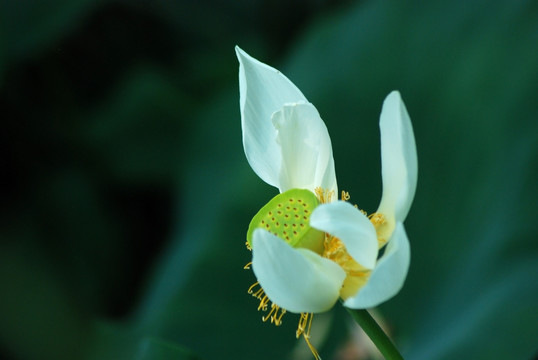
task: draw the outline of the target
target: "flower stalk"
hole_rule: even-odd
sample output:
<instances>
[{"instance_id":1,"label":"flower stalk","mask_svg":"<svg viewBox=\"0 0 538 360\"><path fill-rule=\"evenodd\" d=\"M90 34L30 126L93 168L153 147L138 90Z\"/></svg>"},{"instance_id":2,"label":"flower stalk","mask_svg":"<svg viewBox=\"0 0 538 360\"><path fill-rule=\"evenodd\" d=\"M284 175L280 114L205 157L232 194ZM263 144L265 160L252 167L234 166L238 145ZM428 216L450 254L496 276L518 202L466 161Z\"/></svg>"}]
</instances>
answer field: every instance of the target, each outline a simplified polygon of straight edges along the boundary
<instances>
[{"instance_id":1,"label":"flower stalk","mask_svg":"<svg viewBox=\"0 0 538 360\"><path fill-rule=\"evenodd\" d=\"M403 360L402 356L397 349L394 344L377 323L367 310L363 309L352 309L346 307L346 309L368 336L376 346L386 360Z\"/></svg>"}]
</instances>

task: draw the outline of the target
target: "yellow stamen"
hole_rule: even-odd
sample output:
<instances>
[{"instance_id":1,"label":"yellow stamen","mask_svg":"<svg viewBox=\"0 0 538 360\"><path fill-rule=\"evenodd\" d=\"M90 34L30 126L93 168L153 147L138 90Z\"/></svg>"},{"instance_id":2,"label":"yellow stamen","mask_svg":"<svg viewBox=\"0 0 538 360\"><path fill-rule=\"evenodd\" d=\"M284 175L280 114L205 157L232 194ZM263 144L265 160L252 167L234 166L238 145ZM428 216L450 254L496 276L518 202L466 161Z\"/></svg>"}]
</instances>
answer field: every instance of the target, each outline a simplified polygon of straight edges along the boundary
<instances>
[{"instance_id":1,"label":"yellow stamen","mask_svg":"<svg viewBox=\"0 0 538 360\"><path fill-rule=\"evenodd\" d=\"M252 264L252 262L247 263L244 267L245 270L251 269L250 268Z\"/></svg>"},{"instance_id":2,"label":"yellow stamen","mask_svg":"<svg viewBox=\"0 0 538 360\"><path fill-rule=\"evenodd\" d=\"M327 203L331 202L332 198L334 195L334 191L332 190L324 189L320 187L318 187L314 189L317 197L321 204L322 203Z\"/></svg>"},{"instance_id":3,"label":"yellow stamen","mask_svg":"<svg viewBox=\"0 0 538 360\"><path fill-rule=\"evenodd\" d=\"M250 286L247 292L260 301L259 305L257 309L266 312L268 309L270 300L259 283L260 282L256 282ZM271 307L270 312L266 315L262 316L262 321L266 322L269 318L272 321L270 322L274 324L279 327L282 323L282 319L286 311L286 310L271 302Z\"/></svg>"},{"instance_id":4,"label":"yellow stamen","mask_svg":"<svg viewBox=\"0 0 538 360\"><path fill-rule=\"evenodd\" d=\"M263 289L259 289L258 291L253 294L253 297L255 297L259 300L261 301L263 299L264 293Z\"/></svg>"},{"instance_id":5,"label":"yellow stamen","mask_svg":"<svg viewBox=\"0 0 538 360\"><path fill-rule=\"evenodd\" d=\"M341 200L344 201L348 201L350 200L350 196L349 192L345 191L342 191L341 194ZM367 215L365 211L359 209L363 214ZM358 209L358 207L355 203L353 206Z\"/></svg>"},{"instance_id":6,"label":"yellow stamen","mask_svg":"<svg viewBox=\"0 0 538 360\"><path fill-rule=\"evenodd\" d=\"M392 231L388 225L387 221L384 215L380 213L373 213L369 215L366 211L358 208L358 206L354 205L355 208L359 209L359 211L370 219L371 223L375 226L378 242L378 247L381 248L387 243L387 237L386 235ZM348 201L350 198L350 194L346 191L341 191L341 201Z\"/></svg>"},{"instance_id":7,"label":"yellow stamen","mask_svg":"<svg viewBox=\"0 0 538 360\"><path fill-rule=\"evenodd\" d=\"M247 292L249 293L247 294L253 294L253 290L258 284L259 286L259 282L255 282L254 284L250 286Z\"/></svg>"},{"instance_id":8,"label":"yellow stamen","mask_svg":"<svg viewBox=\"0 0 538 360\"><path fill-rule=\"evenodd\" d=\"M370 275L370 271L362 266L353 259L346 250L345 246L341 240L326 233L326 237L324 245L325 249L323 255L323 257L327 258L337 263L345 272L347 276L340 291L340 297L346 299L355 294L361 287L365 285Z\"/></svg>"},{"instance_id":9,"label":"yellow stamen","mask_svg":"<svg viewBox=\"0 0 538 360\"><path fill-rule=\"evenodd\" d=\"M385 229L383 229L385 224L387 224L387 222L384 215L380 213L373 213L368 216L371 222L374 226L375 227L378 241L378 247L380 248L384 246L387 242L387 240L383 234Z\"/></svg>"},{"instance_id":10,"label":"yellow stamen","mask_svg":"<svg viewBox=\"0 0 538 360\"><path fill-rule=\"evenodd\" d=\"M311 344L310 339L310 333L313 317L313 313L301 313L301 314L296 332L296 338L298 338L302 335L316 360L321 360L321 358L315 347Z\"/></svg>"},{"instance_id":11,"label":"yellow stamen","mask_svg":"<svg viewBox=\"0 0 538 360\"><path fill-rule=\"evenodd\" d=\"M285 309L280 308L281 312L281 313L277 318L277 313L275 313L275 324L276 326L280 326L282 323L282 317L285 315L286 311Z\"/></svg>"},{"instance_id":12,"label":"yellow stamen","mask_svg":"<svg viewBox=\"0 0 538 360\"><path fill-rule=\"evenodd\" d=\"M310 341L310 333L313 317L313 313L301 313L296 334L297 339L302 335L316 360L321 360L319 354ZM260 301L258 308L258 311L267 311L268 307L269 299L260 285L259 282L256 282L250 286L247 292ZM261 318L263 322L269 321L276 326L280 326L282 323L282 319L287 311L274 303L271 303L271 307L268 313Z\"/></svg>"},{"instance_id":13,"label":"yellow stamen","mask_svg":"<svg viewBox=\"0 0 538 360\"><path fill-rule=\"evenodd\" d=\"M260 310L267 311L269 301L270 301L266 294L264 295L262 299L261 298L260 303L258 307L258 311Z\"/></svg>"},{"instance_id":14,"label":"yellow stamen","mask_svg":"<svg viewBox=\"0 0 538 360\"><path fill-rule=\"evenodd\" d=\"M286 312L286 310L281 308L277 305L273 303L271 306L271 310L270 311L267 315L262 317L262 319L265 323L269 318L271 322L272 323L276 325L274 326L280 326L282 323L282 318ZM279 316L279 311L281 311L280 315Z\"/></svg>"}]
</instances>

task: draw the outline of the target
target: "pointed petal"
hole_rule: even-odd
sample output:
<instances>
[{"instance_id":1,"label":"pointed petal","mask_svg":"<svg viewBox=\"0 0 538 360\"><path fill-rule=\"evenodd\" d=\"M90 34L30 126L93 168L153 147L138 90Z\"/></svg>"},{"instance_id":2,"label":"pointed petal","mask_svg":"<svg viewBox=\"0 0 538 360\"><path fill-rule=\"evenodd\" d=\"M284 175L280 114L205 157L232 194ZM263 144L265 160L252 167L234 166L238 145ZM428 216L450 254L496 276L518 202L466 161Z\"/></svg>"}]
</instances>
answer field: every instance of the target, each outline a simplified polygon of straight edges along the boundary
<instances>
[{"instance_id":1,"label":"pointed petal","mask_svg":"<svg viewBox=\"0 0 538 360\"><path fill-rule=\"evenodd\" d=\"M281 110L274 113L271 119L277 132L277 143L281 146L282 160L279 180L281 192L295 188L308 189L314 192L316 187L320 187L337 192L331 141L326 127L315 107L309 103L285 104Z\"/></svg>"},{"instance_id":2,"label":"pointed petal","mask_svg":"<svg viewBox=\"0 0 538 360\"><path fill-rule=\"evenodd\" d=\"M236 53L240 64L239 73L240 97L240 106L244 149L248 161L252 168L261 179L273 186L279 187L279 173L281 165L281 155L280 148L276 142L276 130L271 122L271 117L274 112L280 110L285 103L307 101L299 89L279 71L253 58L236 46Z\"/></svg>"},{"instance_id":3,"label":"pointed petal","mask_svg":"<svg viewBox=\"0 0 538 360\"><path fill-rule=\"evenodd\" d=\"M402 287L406 278L410 262L410 249L409 242L404 227L402 223L397 223L395 230L382 258L378 262L369 279L366 285L360 289L356 296L347 299L343 304L347 307L357 309L369 308L374 307L396 295Z\"/></svg>"},{"instance_id":4,"label":"pointed petal","mask_svg":"<svg viewBox=\"0 0 538 360\"><path fill-rule=\"evenodd\" d=\"M380 118L382 168L383 190L382 199L378 211L397 221L403 222L407 215L415 194L418 168L415 140L410 119L399 92L393 91L387 97L384 102Z\"/></svg>"},{"instance_id":5,"label":"pointed petal","mask_svg":"<svg viewBox=\"0 0 538 360\"><path fill-rule=\"evenodd\" d=\"M373 269L376 263L378 251L378 243L375 228L367 217L356 208L347 202L341 201L319 205L313 212L310 219L310 226L330 234L338 238L345 244L347 251L359 264L368 269Z\"/></svg>"},{"instance_id":6,"label":"pointed petal","mask_svg":"<svg viewBox=\"0 0 538 360\"><path fill-rule=\"evenodd\" d=\"M305 312L310 313L316 313L329 310L338 299L340 290L346 275L344 271L335 263L309 250L292 248L285 241L262 229L256 229L253 236L252 255L252 268L260 284L271 301L289 311L297 313Z\"/></svg>"}]
</instances>

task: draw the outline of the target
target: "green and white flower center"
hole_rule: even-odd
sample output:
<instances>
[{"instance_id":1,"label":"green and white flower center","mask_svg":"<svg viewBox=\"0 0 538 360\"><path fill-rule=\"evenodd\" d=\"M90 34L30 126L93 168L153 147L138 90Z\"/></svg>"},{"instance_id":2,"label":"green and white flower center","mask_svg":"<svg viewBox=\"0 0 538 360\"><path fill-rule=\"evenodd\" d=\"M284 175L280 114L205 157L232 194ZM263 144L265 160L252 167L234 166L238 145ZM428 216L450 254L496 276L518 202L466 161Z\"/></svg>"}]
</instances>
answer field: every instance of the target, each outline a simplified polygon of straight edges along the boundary
<instances>
[{"instance_id":1,"label":"green and white flower center","mask_svg":"<svg viewBox=\"0 0 538 360\"><path fill-rule=\"evenodd\" d=\"M247 247L251 248L254 229L262 228L272 233L285 241L293 247L309 249L319 254L323 254L325 233L309 226L310 216L314 210L320 203L315 194L308 190L302 189L291 189L274 197L255 215L250 224L247 234Z\"/></svg>"}]
</instances>

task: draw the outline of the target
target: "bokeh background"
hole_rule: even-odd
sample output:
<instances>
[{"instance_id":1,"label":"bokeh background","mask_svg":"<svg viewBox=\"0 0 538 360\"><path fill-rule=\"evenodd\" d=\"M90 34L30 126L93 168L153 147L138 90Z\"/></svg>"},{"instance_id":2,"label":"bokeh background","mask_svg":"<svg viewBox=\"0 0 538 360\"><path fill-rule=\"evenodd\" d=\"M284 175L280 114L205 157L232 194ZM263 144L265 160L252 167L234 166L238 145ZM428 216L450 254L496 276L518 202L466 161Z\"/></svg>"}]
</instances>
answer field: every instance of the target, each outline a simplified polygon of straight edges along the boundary
<instances>
[{"instance_id":1,"label":"bokeh background","mask_svg":"<svg viewBox=\"0 0 538 360\"><path fill-rule=\"evenodd\" d=\"M235 45L284 72L319 110L332 138L339 187L351 192L351 201L369 212L376 210L381 193L378 117L385 95L399 88L413 121L419 157L419 186L406 226L413 250L408 280L400 294L376 309L406 359L532 359L538 348L538 226L537 215L538 185L538 3L530 0L485 1L371 1L305 0L301 1L137 0L29 0L0 2L0 92L2 193L0 247L0 357L4 359L140 359L312 359L301 340L295 340L296 315L286 315L280 329L262 322L256 301L245 292L255 277L243 268L250 256L243 243L250 218L278 191L260 181L249 167L242 150ZM367 359L368 345L358 344L356 328L339 304L330 313L315 317L314 339L324 359Z\"/></svg>"}]
</instances>

